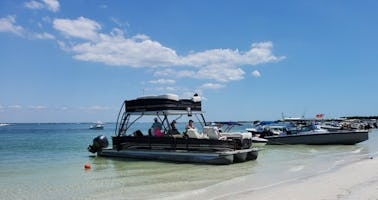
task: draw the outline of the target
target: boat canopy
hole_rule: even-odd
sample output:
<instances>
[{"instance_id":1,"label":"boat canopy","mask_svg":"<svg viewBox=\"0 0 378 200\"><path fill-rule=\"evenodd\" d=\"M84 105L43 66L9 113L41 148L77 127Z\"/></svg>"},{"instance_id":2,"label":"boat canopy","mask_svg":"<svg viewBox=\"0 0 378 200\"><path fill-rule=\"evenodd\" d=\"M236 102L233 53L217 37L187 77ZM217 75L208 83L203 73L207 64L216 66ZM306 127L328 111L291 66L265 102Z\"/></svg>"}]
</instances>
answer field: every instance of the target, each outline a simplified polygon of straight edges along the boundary
<instances>
[{"instance_id":1,"label":"boat canopy","mask_svg":"<svg viewBox=\"0 0 378 200\"><path fill-rule=\"evenodd\" d=\"M156 116L164 126L164 130L168 130L171 129L170 121L168 119L168 115L180 115L179 118L184 115L192 116L193 115L198 118L202 126L206 126L206 122L204 118L203 113L201 110L201 100L197 93L190 99L179 99L177 95L171 94L167 94L165 95L150 96L140 97L135 99L129 100L125 100L121 108L117 118L116 131L116 135L120 136L125 134L128 129L140 118L144 116ZM130 120L131 116L137 116L134 120ZM200 120L201 116L202 120Z\"/></svg>"},{"instance_id":2,"label":"boat canopy","mask_svg":"<svg viewBox=\"0 0 378 200\"><path fill-rule=\"evenodd\" d=\"M128 114L133 115L140 115L151 116L168 115L191 115L204 114L204 112L202 111L191 111L189 112L185 110L161 110L157 111L137 111L131 112L127 111Z\"/></svg>"},{"instance_id":3,"label":"boat canopy","mask_svg":"<svg viewBox=\"0 0 378 200\"><path fill-rule=\"evenodd\" d=\"M190 99L180 99L175 95L172 94L168 95L148 96L130 100L125 100L125 108L127 113L131 113L136 114L142 113L146 115L166 114L178 114L176 115L191 113L201 113L201 102L198 95Z\"/></svg>"}]
</instances>

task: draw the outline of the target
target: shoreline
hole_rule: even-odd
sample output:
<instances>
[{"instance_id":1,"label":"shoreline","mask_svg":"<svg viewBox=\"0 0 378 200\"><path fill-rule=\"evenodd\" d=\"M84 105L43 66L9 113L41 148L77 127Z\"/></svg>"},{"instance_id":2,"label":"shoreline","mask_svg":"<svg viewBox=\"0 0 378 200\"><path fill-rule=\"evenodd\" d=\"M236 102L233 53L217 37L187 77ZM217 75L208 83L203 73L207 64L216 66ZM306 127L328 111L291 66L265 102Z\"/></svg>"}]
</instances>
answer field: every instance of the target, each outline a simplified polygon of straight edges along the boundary
<instances>
[{"instance_id":1,"label":"shoreline","mask_svg":"<svg viewBox=\"0 0 378 200\"><path fill-rule=\"evenodd\" d=\"M321 174L302 178L296 178L278 183L277 185L263 186L260 188L254 188L246 191L224 194L214 198L215 199L231 199L229 198L246 200L251 199L263 200L278 199L305 199L309 200L330 199L337 199L354 200L359 199L363 200L368 199L378 199L378 158L372 157L351 163Z\"/></svg>"}]
</instances>

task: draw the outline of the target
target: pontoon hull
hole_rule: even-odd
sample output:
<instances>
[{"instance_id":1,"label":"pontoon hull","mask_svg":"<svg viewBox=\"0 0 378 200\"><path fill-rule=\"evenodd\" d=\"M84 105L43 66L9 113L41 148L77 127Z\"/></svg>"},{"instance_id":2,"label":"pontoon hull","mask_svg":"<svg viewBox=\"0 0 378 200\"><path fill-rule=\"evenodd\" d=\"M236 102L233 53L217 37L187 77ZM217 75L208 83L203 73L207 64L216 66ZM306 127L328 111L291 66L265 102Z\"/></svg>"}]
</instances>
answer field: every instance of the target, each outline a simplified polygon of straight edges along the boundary
<instances>
[{"instance_id":1,"label":"pontoon hull","mask_svg":"<svg viewBox=\"0 0 378 200\"><path fill-rule=\"evenodd\" d=\"M156 160L162 160L182 162L207 163L210 164L230 164L236 162L243 162L249 160L253 160L257 158L258 152L258 148L250 148L251 144L250 140L237 138L226 140L216 140L204 139L186 138L164 137L155 137L143 136L137 137L124 136L112 137L113 143L113 149L104 149L97 155L104 156L110 156L121 157Z\"/></svg>"},{"instance_id":2,"label":"pontoon hull","mask_svg":"<svg viewBox=\"0 0 378 200\"><path fill-rule=\"evenodd\" d=\"M118 151L113 149L102 149L102 151L98 152L98 156L111 157L118 157L151 160L159 160L179 162L201 163L212 164L231 164L235 162L242 162L242 160L237 160L244 156L244 161L254 158L255 159L257 158L258 150L256 149L247 149L230 151L208 152L195 151L179 150L147 150L149 149L122 150Z\"/></svg>"},{"instance_id":3,"label":"pontoon hull","mask_svg":"<svg viewBox=\"0 0 378 200\"><path fill-rule=\"evenodd\" d=\"M116 136L112 137L113 149L124 150L128 150L138 148L162 149L166 149L170 148L174 150L176 149L195 150L199 150L208 151L214 149L234 149L232 150L249 149L251 146L251 140L245 139L216 140L205 139L187 138L163 137L155 137L143 136L139 137L125 136Z\"/></svg>"}]
</instances>

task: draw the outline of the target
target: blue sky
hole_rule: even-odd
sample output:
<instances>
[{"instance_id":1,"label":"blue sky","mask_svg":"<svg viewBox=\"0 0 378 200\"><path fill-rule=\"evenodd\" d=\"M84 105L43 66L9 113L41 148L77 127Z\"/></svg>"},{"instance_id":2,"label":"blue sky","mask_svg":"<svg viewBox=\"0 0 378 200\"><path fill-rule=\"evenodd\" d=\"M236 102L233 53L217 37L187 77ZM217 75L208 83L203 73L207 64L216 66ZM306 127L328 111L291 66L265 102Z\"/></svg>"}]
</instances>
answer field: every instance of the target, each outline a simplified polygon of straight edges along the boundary
<instances>
[{"instance_id":1,"label":"blue sky","mask_svg":"<svg viewBox=\"0 0 378 200\"><path fill-rule=\"evenodd\" d=\"M184 98L198 92L203 98L203 107L209 120L278 120L283 112L287 116L296 117L304 115L309 118L323 112L326 118L355 115L377 115L378 36L378 1L249 1L245 0L227 1L196 0L184 1L163 0L157 1L109 1L85 0L69 1L47 0L1 0L0 5L0 122L72 122L115 121L123 100L145 95L172 93Z\"/></svg>"}]
</instances>

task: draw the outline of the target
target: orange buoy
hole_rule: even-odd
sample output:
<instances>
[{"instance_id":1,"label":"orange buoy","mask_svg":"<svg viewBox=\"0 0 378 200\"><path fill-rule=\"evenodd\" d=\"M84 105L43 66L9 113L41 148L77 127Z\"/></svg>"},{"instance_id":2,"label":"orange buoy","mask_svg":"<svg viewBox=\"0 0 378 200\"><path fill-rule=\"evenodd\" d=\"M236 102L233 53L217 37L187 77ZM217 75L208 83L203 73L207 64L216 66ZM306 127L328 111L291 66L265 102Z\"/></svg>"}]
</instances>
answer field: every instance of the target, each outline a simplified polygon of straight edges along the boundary
<instances>
[{"instance_id":1,"label":"orange buoy","mask_svg":"<svg viewBox=\"0 0 378 200\"><path fill-rule=\"evenodd\" d=\"M91 165L87 163L84 165L85 170L86 169L90 169L91 167Z\"/></svg>"}]
</instances>

